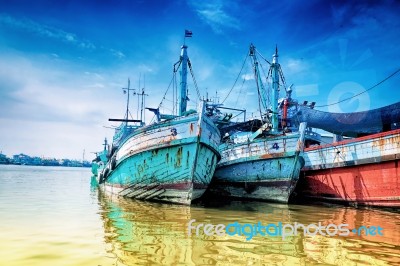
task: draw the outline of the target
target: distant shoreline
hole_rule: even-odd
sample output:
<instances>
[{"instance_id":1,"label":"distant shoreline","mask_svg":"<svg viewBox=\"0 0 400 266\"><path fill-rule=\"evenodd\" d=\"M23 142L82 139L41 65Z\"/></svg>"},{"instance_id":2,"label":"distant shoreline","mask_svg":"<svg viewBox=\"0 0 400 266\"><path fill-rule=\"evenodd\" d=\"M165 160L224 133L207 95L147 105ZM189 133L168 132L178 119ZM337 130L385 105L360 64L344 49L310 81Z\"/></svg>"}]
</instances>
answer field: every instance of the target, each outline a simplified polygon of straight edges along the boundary
<instances>
[{"instance_id":1,"label":"distant shoreline","mask_svg":"<svg viewBox=\"0 0 400 266\"><path fill-rule=\"evenodd\" d=\"M89 168L92 166L90 165L57 165L48 165L30 164L24 164L6 163L0 162L0 167L1 165L5 165L24 166L35 166L52 167L61 167L78 168Z\"/></svg>"},{"instance_id":2,"label":"distant shoreline","mask_svg":"<svg viewBox=\"0 0 400 266\"><path fill-rule=\"evenodd\" d=\"M50 158L34 156L30 156L22 153L14 155L10 158L0 152L0 165L18 165L41 166L54 166L77 167L91 167L92 163L86 160L79 160L73 159L75 160L67 159L63 158L63 159Z\"/></svg>"}]
</instances>

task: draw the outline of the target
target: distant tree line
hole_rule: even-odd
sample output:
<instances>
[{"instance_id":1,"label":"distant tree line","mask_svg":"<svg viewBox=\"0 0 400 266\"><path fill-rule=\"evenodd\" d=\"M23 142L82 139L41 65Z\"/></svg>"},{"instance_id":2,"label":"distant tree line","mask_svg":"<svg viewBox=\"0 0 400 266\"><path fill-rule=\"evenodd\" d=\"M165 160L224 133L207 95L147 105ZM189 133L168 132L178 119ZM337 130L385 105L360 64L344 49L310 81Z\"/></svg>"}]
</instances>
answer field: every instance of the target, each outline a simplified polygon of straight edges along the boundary
<instances>
[{"instance_id":1,"label":"distant tree line","mask_svg":"<svg viewBox=\"0 0 400 266\"><path fill-rule=\"evenodd\" d=\"M38 157L32 157L28 155L22 153L15 155L14 154L12 158L8 158L5 154L0 153L0 164L5 164L24 165L47 166L55 166L78 167L91 167L91 162L87 161L83 161L66 159L62 159Z\"/></svg>"}]
</instances>

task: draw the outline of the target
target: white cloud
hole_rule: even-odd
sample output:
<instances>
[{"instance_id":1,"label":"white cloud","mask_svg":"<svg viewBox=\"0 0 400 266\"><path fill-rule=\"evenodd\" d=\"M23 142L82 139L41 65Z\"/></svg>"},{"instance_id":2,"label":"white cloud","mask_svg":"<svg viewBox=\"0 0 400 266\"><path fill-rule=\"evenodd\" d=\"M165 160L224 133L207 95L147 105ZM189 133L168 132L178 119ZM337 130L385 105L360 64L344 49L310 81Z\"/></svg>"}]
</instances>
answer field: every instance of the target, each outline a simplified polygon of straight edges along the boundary
<instances>
[{"instance_id":1,"label":"white cloud","mask_svg":"<svg viewBox=\"0 0 400 266\"><path fill-rule=\"evenodd\" d=\"M95 45L88 41L84 40L80 40L75 34L61 30L61 29L56 28L46 25L40 24L27 18L19 19L13 17L3 13L4 14L0 14L0 24L4 24L10 27L19 29L48 38L55 39L66 42L74 44L82 48L91 49L96 49Z\"/></svg>"},{"instance_id":2,"label":"white cloud","mask_svg":"<svg viewBox=\"0 0 400 266\"><path fill-rule=\"evenodd\" d=\"M122 59L126 57L125 54L120 51L112 49L110 49L111 53L116 57L120 59Z\"/></svg>"},{"instance_id":3,"label":"white cloud","mask_svg":"<svg viewBox=\"0 0 400 266\"><path fill-rule=\"evenodd\" d=\"M254 74L248 73L247 74L243 74L241 77L243 78L241 79L247 81L250 80L254 80Z\"/></svg>"},{"instance_id":4,"label":"white cloud","mask_svg":"<svg viewBox=\"0 0 400 266\"><path fill-rule=\"evenodd\" d=\"M111 130L104 128L101 124L97 124L90 127L80 124L72 124L68 122L60 121L56 123L48 121L21 121L4 118L0 118L0 123L7 126L7 131L0 133L2 139L1 146L2 151L9 156L23 152L24 153L33 156L41 156L54 158L63 158L78 159L82 158L83 149L87 150L85 159L90 160L94 158L94 155L89 153L101 150L101 142L105 136L110 136Z\"/></svg>"},{"instance_id":5,"label":"white cloud","mask_svg":"<svg viewBox=\"0 0 400 266\"><path fill-rule=\"evenodd\" d=\"M76 158L85 147L89 150L94 150L105 136L109 136L112 132L104 129L101 125L107 125L108 114L119 111L123 111L124 108L119 108L120 103L118 97L109 93L100 82L104 82L99 75L88 75L83 72L81 76L78 71L69 72L59 66L55 67L39 61L9 53L5 55L0 55L0 92L2 96L0 100L0 117L2 128L0 135L2 150L9 155L21 152L39 156L43 155L48 156Z\"/></svg>"},{"instance_id":6,"label":"white cloud","mask_svg":"<svg viewBox=\"0 0 400 266\"><path fill-rule=\"evenodd\" d=\"M88 85L85 87L90 88L105 88L105 85L101 83L95 83L93 84Z\"/></svg>"},{"instance_id":7,"label":"white cloud","mask_svg":"<svg viewBox=\"0 0 400 266\"><path fill-rule=\"evenodd\" d=\"M0 52L0 118L2 126L0 133L0 147L6 155L10 155L22 152L30 155L75 158L81 156L82 149L94 151L101 149L101 143L105 136L111 138L113 131L102 127L113 125L106 120L110 118L120 118L125 112L126 96L122 92L121 88L126 87L127 78L131 77L131 88L137 88L141 73L141 87L145 76L147 93L151 96L146 98L146 107L157 107L168 84L171 72L163 74L150 65L142 64L133 65L123 64L112 68L86 67L73 62L54 60L54 56L48 57L22 55L18 52L9 50L5 52ZM136 118L137 97L131 97L131 114ZM146 117L147 122L151 121L152 116L147 112Z\"/></svg>"},{"instance_id":8,"label":"white cloud","mask_svg":"<svg viewBox=\"0 0 400 266\"><path fill-rule=\"evenodd\" d=\"M295 59L289 59L285 65L285 69L286 69L292 73L300 72L304 70L306 70L307 66L301 61L303 60Z\"/></svg>"},{"instance_id":9,"label":"white cloud","mask_svg":"<svg viewBox=\"0 0 400 266\"><path fill-rule=\"evenodd\" d=\"M104 78L101 74L94 72L85 71L84 74L89 76L93 76L91 77L94 78L98 80L104 80Z\"/></svg>"},{"instance_id":10,"label":"white cloud","mask_svg":"<svg viewBox=\"0 0 400 266\"><path fill-rule=\"evenodd\" d=\"M227 2L217 0L213 1L209 1L205 2L197 1L189 1L190 5L192 5L197 13L201 19L211 26L214 32L218 33L222 32L223 28L227 28L240 29L240 23L238 19L231 14L229 14L227 9L233 4L231 1Z\"/></svg>"},{"instance_id":11,"label":"white cloud","mask_svg":"<svg viewBox=\"0 0 400 266\"><path fill-rule=\"evenodd\" d=\"M74 36L71 34L66 34L65 36L66 40L72 42L76 41Z\"/></svg>"}]
</instances>

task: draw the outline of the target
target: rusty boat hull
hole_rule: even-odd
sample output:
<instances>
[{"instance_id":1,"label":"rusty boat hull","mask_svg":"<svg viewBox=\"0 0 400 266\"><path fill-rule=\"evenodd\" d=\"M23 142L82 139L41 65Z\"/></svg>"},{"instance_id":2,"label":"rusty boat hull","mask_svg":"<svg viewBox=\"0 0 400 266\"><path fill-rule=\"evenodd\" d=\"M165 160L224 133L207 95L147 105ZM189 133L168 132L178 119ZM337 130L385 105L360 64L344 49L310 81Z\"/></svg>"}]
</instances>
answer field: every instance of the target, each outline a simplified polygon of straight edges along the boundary
<instances>
[{"instance_id":1,"label":"rusty boat hull","mask_svg":"<svg viewBox=\"0 0 400 266\"><path fill-rule=\"evenodd\" d=\"M201 112L185 116L143 127L136 130L124 141L114 155L115 160L110 160L101 174L106 175L102 177L105 181L99 180L100 188L107 192L121 196L143 200L168 202L189 205L195 199L200 197L206 190L214 173L219 157L218 146L220 139L219 131L210 119Z\"/></svg>"},{"instance_id":2,"label":"rusty boat hull","mask_svg":"<svg viewBox=\"0 0 400 266\"><path fill-rule=\"evenodd\" d=\"M239 144L223 144L220 146L221 160L217 165L214 177L209 189L211 194L236 198L288 203L290 196L294 190L299 177L300 170L304 164L304 160L302 157L302 144L304 140L304 134L296 133L292 133L287 135L256 139L252 142Z\"/></svg>"},{"instance_id":3,"label":"rusty boat hull","mask_svg":"<svg viewBox=\"0 0 400 266\"><path fill-rule=\"evenodd\" d=\"M353 139L338 142L322 146L306 148L304 154L305 162L305 166L302 170L301 176L296 191L300 198L301 197L322 201L330 201L354 205L363 205L393 207L400 207L400 171L398 167L400 158L400 129L390 131Z\"/></svg>"}]
</instances>

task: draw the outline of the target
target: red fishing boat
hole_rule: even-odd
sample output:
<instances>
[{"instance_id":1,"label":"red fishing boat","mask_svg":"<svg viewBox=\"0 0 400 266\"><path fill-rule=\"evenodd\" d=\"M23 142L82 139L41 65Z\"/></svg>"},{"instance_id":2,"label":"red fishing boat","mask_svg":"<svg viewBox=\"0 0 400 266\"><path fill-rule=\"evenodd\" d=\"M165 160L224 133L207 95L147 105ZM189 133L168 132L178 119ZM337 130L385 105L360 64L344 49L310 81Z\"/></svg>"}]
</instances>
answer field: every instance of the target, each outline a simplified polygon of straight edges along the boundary
<instances>
[{"instance_id":1,"label":"red fishing boat","mask_svg":"<svg viewBox=\"0 0 400 266\"><path fill-rule=\"evenodd\" d=\"M331 132L346 131L348 135L354 134L362 137L352 138L327 144L307 147L304 152L305 165L302 171L296 190L298 196L323 201L332 201L358 205L366 205L392 207L400 207L400 171L399 167L400 151L400 129L393 129L399 126L399 112L400 102L386 107L369 111L350 114L334 114L308 109L302 115L314 115L308 117L309 124L326 123L325 128L330 127ZM379 133L371 134L371 131L384 131ZM329 117L336 120L335 124ZM350 129L346 125L350 125Z\"/></svg>"}]
</instances>

